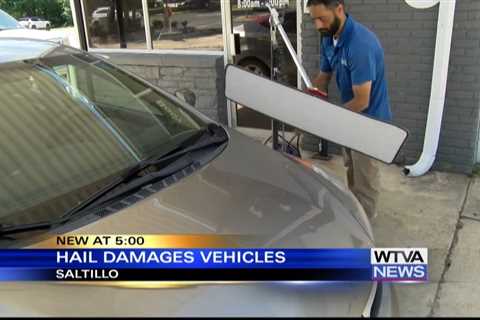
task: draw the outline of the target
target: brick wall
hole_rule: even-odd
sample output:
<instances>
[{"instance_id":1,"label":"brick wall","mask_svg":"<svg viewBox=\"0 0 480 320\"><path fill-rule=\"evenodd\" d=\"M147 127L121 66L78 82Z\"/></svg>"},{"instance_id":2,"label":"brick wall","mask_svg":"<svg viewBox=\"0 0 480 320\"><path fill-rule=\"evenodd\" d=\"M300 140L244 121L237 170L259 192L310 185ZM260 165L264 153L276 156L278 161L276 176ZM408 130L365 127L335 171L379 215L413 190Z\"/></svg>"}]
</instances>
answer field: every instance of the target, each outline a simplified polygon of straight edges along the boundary
<instances>
[{"instance_id":1,"label":"brick wall","mask_svg":"<svg viewBox=\"0 0 480 320\"><path fill-rule=\"evenodd\" d=\"M402 0L346 0L348 12L360 22L364 24L377 34L384 47L391 104L394 117L394 123L409 130L411 136L395 161L402 164L416 162L422 151L429 100L437 25L438 7L421 10L410 7ZM480 0L457 0L447 92L440 142L434 169L471 173L475 160L475 154L477 143L480 100ZM312 76L317 72L319 63L319 35L306 15L302 27L303 51L303 61L308 73ZM309 136L304 139L305 148L314 149L317 145L319 140ZM335 102L340 101L333 81L330 89Z\"/></svg>"},{"instance_id":2,"label":"brick wall","mask_svg":"<svg viewBox=\"0 0 480 320\"><path fill-rule=\"evenodd\" d=\"M100 54L108 56L110 61L136 74L150 82L172 93L180 89L189 89L196 95L196 102L195 107L201 112L212 119L223 123L227 123L226 105L226 101L224 93L224 78L223 55L215 54L205 54L192 52L191 54L173 53L160 53L150 52L146 53L132 52L102 52Z\"/></svg>"}]
</instances>

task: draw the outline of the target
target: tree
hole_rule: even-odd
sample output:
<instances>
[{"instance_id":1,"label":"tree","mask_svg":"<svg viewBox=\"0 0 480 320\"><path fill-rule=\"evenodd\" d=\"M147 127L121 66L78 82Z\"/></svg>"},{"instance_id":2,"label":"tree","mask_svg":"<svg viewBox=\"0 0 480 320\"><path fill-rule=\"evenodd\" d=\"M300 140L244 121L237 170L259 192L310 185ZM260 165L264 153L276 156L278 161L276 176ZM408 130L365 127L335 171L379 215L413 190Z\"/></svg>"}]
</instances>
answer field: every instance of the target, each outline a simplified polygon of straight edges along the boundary
<instances>
[{"instance_id":1,"label":"tree","mask_svg":"<svg viewBox=\"0 0 480 320\"><path fill-rule=\"evenodd\" d=\"M70 1L68 0L63 0L63 8L64 24L66 26L73 26L73 22L72 11L70 5Z\"/></svg>"},{"instance_id":2,"label":"tree","mask_svg":"<svg viewBox=\"0 0 480 320\"><path fill-rule=\"evenodd\" d=\"M14 5L15 1L13 0L0 0L0 9L4 10L5 11L10 14L13 14Z\"/></svg>"},{"instance_id":3,"label":"tree","mask_svg":"<svg viewBox=\"0 0 480 320\"><path fill-rule=\"evenodd\" d=\"M0 8L7 12L17 19L26 16L38 16L50 21L53 27L59 27L67 25L72 25L73 23L69 0L0 0Z\"/></svg>"}]
</instances>

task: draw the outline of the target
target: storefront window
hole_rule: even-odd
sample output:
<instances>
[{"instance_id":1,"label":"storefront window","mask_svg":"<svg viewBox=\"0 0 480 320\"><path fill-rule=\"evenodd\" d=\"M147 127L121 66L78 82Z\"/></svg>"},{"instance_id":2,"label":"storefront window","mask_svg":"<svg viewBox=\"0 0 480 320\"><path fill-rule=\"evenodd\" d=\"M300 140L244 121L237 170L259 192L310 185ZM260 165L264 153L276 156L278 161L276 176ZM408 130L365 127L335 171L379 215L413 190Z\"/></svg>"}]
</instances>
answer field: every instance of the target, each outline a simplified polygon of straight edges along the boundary
<instances>
[{"instance_id":1,"label":"storefront window","mask_svg":"<svg viewBox=\"0 0 480 320\"><path fill-rule=\"evenodd\" d=\"M223 47L221 9L221 0L149 0L148 5L151 35L154 49L180 49L209 50L222 51Z\"/></svg>"},{"instance_id":2,"label":"storefront window","mask_svg":"<svg viewBox=\"0 0 480 320\"><path fill-rule=\"evenodd\" d=\"M118 48L145 49L147 48L142 4L142 0L83 0L89 47L92 48Z\"/></svg>"},{"instance_id":3,"label":"storefront window","mask_svg":"<svg viewBox=\"0 0 480 320\"><path fill-rule=\"evenodd\" d=\"M236 36L238 40L238 49L234 59L234 63L262 76L271 78L272 63L277 71L275 77L276 81L288 84L296 88L297 78L297 74L296 67L279 33L276 34L278 45L273 54L274 58L272 62L270 22L270 12L264 5L265 1L261 0L232 0L231 4L232 12L232 22L233 32ZM276 8L279 14L281 23L291 42L295 49L297 45L296 32L296 0L269 0L268 2ZM261 114L249 108L237 104L237 125L241 126L267 129L271 129L271 118Z\"/></svg>"}]
</instances>

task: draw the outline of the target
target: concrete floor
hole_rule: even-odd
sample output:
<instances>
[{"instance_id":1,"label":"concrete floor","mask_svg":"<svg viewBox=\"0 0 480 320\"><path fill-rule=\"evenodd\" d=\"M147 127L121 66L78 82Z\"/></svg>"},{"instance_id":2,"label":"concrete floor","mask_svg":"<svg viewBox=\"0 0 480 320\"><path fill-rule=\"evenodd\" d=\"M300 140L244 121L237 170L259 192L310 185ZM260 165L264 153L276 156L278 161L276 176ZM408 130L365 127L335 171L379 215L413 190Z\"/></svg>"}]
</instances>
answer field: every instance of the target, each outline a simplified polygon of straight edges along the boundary
<instances>
[{"instance_id":1,"label":"concrete floor","mask_svg":"<svg viewBox=\"0 0 480 320\"><path fill-rule=\"evenodd\" d=\"M397 284L394 289L398 298L400 316L480 316L480 279L478 275L480 270L480 177L468 177L464 175L440 172L431 172L421 177L409 178L401 174L402 168L395 165L380 164L381 180L381 193L378 206L378 216L372 221L377 247L427 247L429 251L429 284ZM341 156L334 156L331 161L311 160L345 180L345 172ZM242 128L240 131L261 142L269 136L269 132ZM307 160L313 154L303 151L303 155Z\"/></svg>"}]
</instances>

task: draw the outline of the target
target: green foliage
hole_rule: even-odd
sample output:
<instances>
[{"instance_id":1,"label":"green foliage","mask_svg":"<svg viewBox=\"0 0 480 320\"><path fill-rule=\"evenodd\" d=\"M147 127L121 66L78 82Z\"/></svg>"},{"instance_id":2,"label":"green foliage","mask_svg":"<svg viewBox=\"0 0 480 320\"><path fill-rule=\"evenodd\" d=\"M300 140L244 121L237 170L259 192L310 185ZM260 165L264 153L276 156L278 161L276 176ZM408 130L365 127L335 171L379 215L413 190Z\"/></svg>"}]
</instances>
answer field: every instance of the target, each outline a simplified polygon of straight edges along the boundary
<instances>
[{"instance_id":1,"label":"green foliage","mask_svg":"<svg viewBox=\"0 0 480 320\"><path fill-rule=\"evenodd\" d=\"M63 9L63 15L65 19L64 26L73 26L73 21L72 12L70 6L70 1L68 0L61 0Z\"/></svg>"},{"instance_id":2,"label":"green foliage","mask_svg":"<svg viewBox=\"0 0 480 320\"><path fill-rule=\"evenodd\" d=\"M473 176L480 177L480 164L476 164L474 167L472 174Z\"/></svg>"},{"instance_id":3,"label":"green foliage","mask_svg":"<svg viewBox=\"0 0 480 320\"><path fill-rule=\"evenodd\" d=\"M0 0L0 8L8 13L17 19L26 16L38 16L51 22L52 27L59 27L73 25L72 14L70 8L70 4L69 0Z\"/></svg>"}]
</instances>

